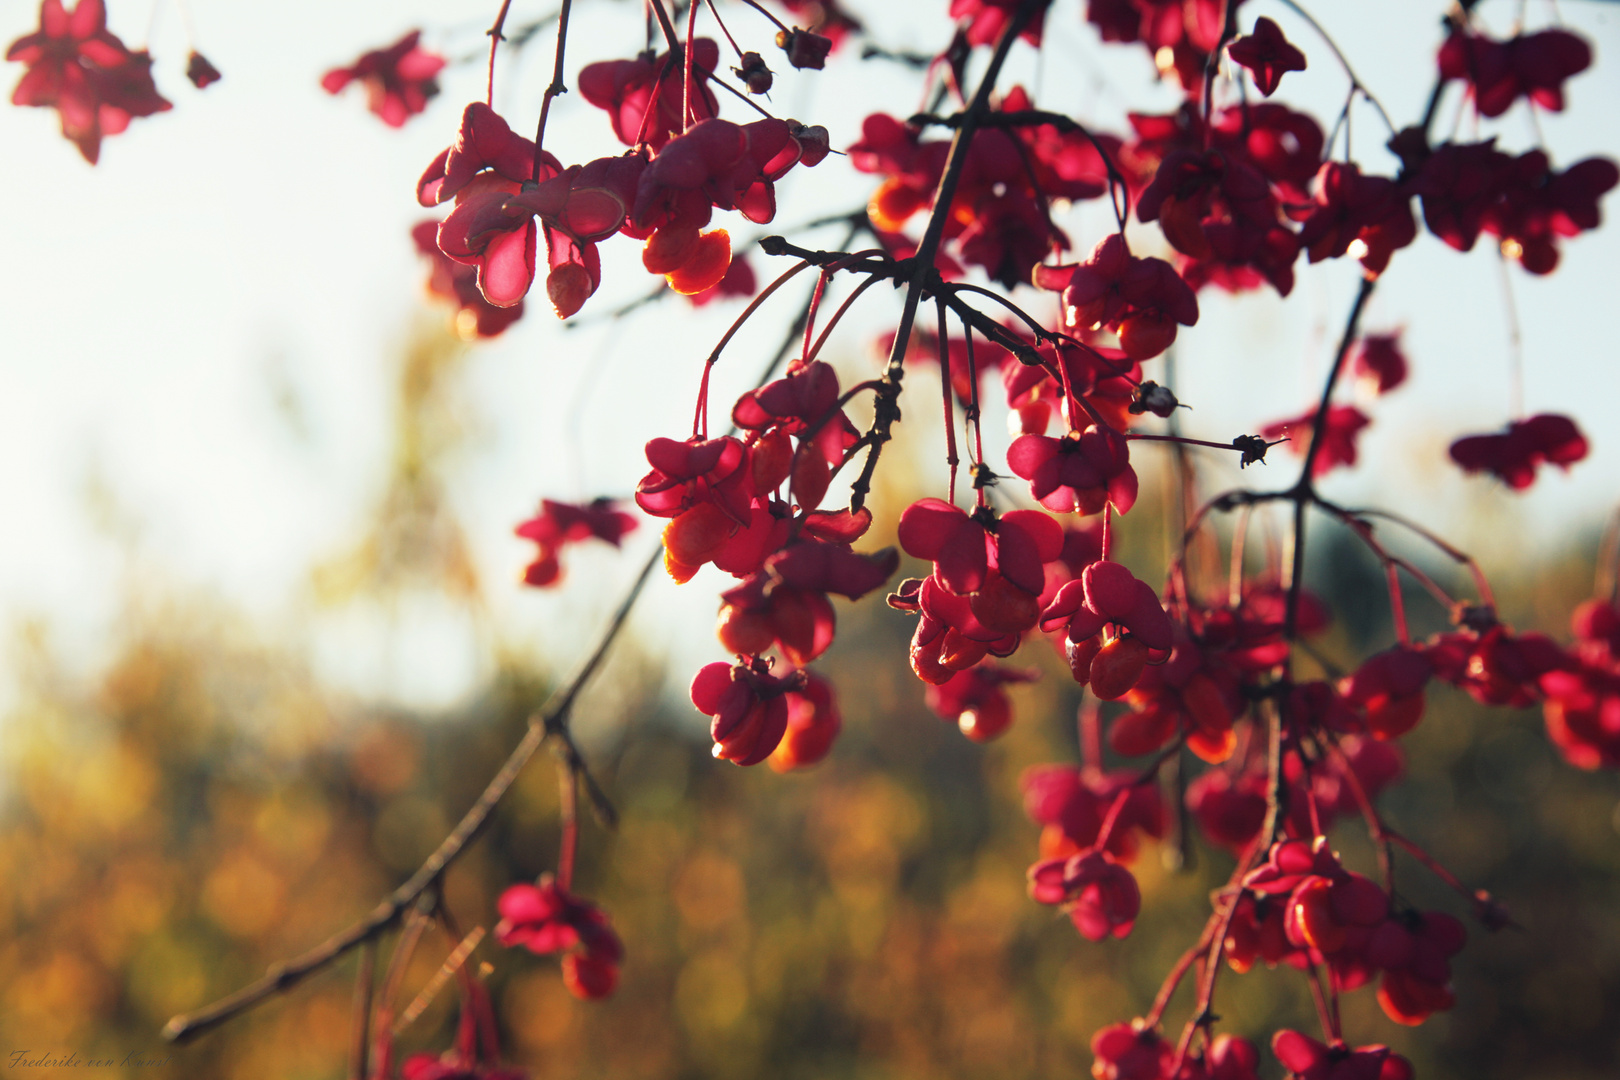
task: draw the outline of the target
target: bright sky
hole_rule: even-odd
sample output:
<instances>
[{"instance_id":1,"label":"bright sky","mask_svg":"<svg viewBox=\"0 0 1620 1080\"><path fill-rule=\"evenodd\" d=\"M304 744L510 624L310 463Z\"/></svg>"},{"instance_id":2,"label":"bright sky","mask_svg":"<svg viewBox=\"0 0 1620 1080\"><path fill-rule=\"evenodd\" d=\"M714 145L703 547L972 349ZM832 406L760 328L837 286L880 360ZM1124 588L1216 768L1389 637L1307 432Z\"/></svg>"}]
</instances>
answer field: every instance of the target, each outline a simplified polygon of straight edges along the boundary
<instances>
[{"instance_id":1,"label":"bright sky","mask_svg":"<svg viewBox=\"0 0 1620 1080\"><path fill-rule=\"evenodd\" d=\"M415 177L454 134L462 105L484 93L480 62L451 68L431 109L396 132L365 111L358 88L336 100L319 90L320 73L421 25L425 43L455 57L477 50L497 3L441 2L243 4L190 0L201 47L225 78L203 93L184 81L185 33L175 4L109 0L111 29L136 48L150 36L159 87L175 108L106 141L95 169L59 136L54 112L0 106L0 197L12 210L0 220L0 480L9 514L0 541L0 618L44 618L68 660L90 666L102 654L122 605L129 563L88 509L87 488L110 489L136 528L139 576L219 595L274 628L306 627L308 567L353 542L385 470L393 358L421 313L422 265L409 244ZM1502 270L1488 243L1461 257L1426 235L1396 258L1369 311L1367 329L1406 326L1412 383L1373 408L1363 464L1329 490L1416 513L1502 555L1528 544L1564 543L1615 505L1620 467L1613 326L1620 229L1566 243L1562 268L1547 280L1507 271L1523 340L1526 408L1570 413L1593 440L1590 460L1518 497L1454 476L1443 449L1458 434L1500 428L1508 418L1510 338ZM528 551L509 531L545 496L627 495L645 466L638 449L652 435L682 435L702 358L737 309L694 314L676 300L642 310L622 331L595 326L564 334L541 302L506 337L475 349L463 389L476 434L457 468L455 494L505 633L570 662L612 601L616 581L638 556L575 555L572 593L542 596L514 585ZM1202 296L1203 320L1182 338L1179 385L1189 433L1222 439L1303 410L1313 397L1356 283L1353 267L1301 265L1295 298ZM1072 0L1058 0L1048 20L1049 61L1020 49L1008 69L1047 105L1118 130L1125 107L1160 111L1171 103L1140 48L1103 48ZM442 615L425 614L387 649L380 625L340 622L316 636L316 663L361 691L419 701L453 701L490 662ZM1419 115L1430 80L1441 3L1319 3L1317 12L1399 124ZM1620 7L1566 0L1556 10L1595 42L1596 67L1570 83L1570 112L1537 119L1556 164L1620 150ZM775 110L823 125L846 147L876 101L903 115L915 105L914 76L890 64L836 61L824 73L778 73ZM1284 79L1281 98L1331 123L1347 85L1320 42L1277 2L1250 0L1243 16L1272 15L1309 57L1310 70ZM837 157L783 185L779 226L859 206L873 186ZM689 638L698 660L718 658L710 628L719 578L700 578L679 594L665 581L653 599L655 639ZM567 77L588 61L629 55L641 38L636 4L578 4ZM519 130L531 128L554 45L548 29L523 54L502 55L495 102ZM875 37L894 48L937 51L946 41L941 2L872 5ZM558 102L547 144L569 162L618 151L599 114L573 94ZM716 402L746 385L777 332L768 323L738 342L719 374ZM592 314L647 290L630 243L617 242ZM893 310L887 297L865 304L838 348L846 372L867 371L867 342ZM1375 113L1363 106L1353 116L1357 153L1370 170L1391 171ZM1520 152L1537 138L1523 106L1480 129ZM0 36L9 40L35 27L35 3L0 0ZM722 7L737 35L770 54L768 27L739 4ZM1073 219L1082 254L1102 235L1107 212L1093 204ZM1479 12L1500 33L1522 5L1486 0ZM551 11L549 2L516 2L512 26ZM289 423L277 400L298 402L303 427ZM1531 3L1530 26L1545 24L1553 5ZM1451 131L1458 112L1450 98L1438 130ZM1513 514L1482 528L1480 509Z\"/></svg>"}]
</instances>

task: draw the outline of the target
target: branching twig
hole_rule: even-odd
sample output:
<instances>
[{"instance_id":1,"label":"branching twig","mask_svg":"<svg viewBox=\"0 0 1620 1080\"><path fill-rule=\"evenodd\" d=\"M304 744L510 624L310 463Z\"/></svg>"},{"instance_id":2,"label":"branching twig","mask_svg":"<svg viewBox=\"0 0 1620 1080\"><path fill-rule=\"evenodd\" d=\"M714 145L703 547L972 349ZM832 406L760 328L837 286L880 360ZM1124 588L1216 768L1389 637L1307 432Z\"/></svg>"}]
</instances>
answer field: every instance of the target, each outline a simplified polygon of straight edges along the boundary
<instances>
[{"instance_id":1,"label":"branching twig","mask_svg":"<svg viewBox=\"0 0 1620 1080\"><path fill-rule=\"evenodd\" d=\"M421 868L362 919L309 951L273 966L263 978L199 1010L172 1018L162 1031L166 1040L184 1042L320 971L357 946L373 941L411 909L428 902L437 903L437 886L448 867L473 840L533 754L548 737L554 738L561 761L578 777L597 815L611 827L617 814L587 766L568 727L571 711L586 682L595 674L624 625L662 553L661 546L650 555L599 638L596 647L574 678L530 721L528 731L472 807ZM762 386L792 347L806 317L802 310L756 383Z\"/></svg>"}]
</instances>

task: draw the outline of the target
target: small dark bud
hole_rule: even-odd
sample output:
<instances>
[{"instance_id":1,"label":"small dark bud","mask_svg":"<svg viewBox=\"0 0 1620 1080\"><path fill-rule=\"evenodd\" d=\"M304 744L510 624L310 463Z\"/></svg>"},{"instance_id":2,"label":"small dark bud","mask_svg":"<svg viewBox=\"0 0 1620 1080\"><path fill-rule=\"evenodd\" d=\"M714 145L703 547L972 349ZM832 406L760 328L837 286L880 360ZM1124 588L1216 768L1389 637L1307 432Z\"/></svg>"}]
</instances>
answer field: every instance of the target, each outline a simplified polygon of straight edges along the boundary
<instances>
[{"instance_id":1,"label":"small dark bud","mask_svg":"<svg viewBox=\"0 0 1620 1080\"><path fill-rule=\"evenodd\" d=\"M1419 170L1432 152L1424 129L1419 126L1411 126L1400 131L1387 142L1387 148L1402 160L1404 172L1413 173Z\"/></svg>"},{"instance_id":2,"label":"small dark bud","mask_svg":"<svg viewBox=\"0 0 1620 1080\"><path fill-rule=\"evenodd\" d=\"M801 148L800 164L810 168L821 162L830 152L830 135L825 127L818 125L804 125L795 120L788 120L792 136L799 141Z\"/></svg>"},{"instance_id":3,"label":"small dark bud","mask_svg":"<svg viewBox=\"0 0 1620 1080\"><path fill-rule=\"evenodd\" d=\"M1241 453L1240 468L1245 468L1248 464L1265 463L1266 452L1270 447L1289 440L1281 439L1268 443L1262 436L1242 435L1232 439L1232 447Z\"/></svg>"},{"instance_id":4,"label":"small dark bud","mask_svg":"<svg viewBox=\"0 0 1620 1080\"><path fill-rule=\"evenodd\" d=\"M1149 380L1141 383L1133 393L1131 402L1128 408L1130 413L1139 415L1148 411L1162 418L1169 417L1180 404L1172 391L1168 388Z\"/></svg>"},{"instance_id":5,"label":"small dark bud","mask_svg":"<svg viewBox=\"0 0 1620 1080\"><path fill-rule=\"evenodd\" d=\"M750 51L742 54L739 66L732 68L733 73L745 83L750 93L757 95L764 95L771 89L773 82L773 75L759 53Z\"/></svg>"},{"instance_id":6,"label":"small dark bud","mask_svg":"<svg viewBox=\"0 0 1620 1080\"><path fill-rule=\"evenodd\" d=\"M199 90L221 79L221 74L206 58L196 51L192 51L189 55L186 73L188 78Z\"/></svg>"},{"instance_id":7,"label":"small dark bud","mask_svg":"<svg viewBox=\"0 0 1620 1080\"><path fill-rule=\"evenodd\" d=\"M786 52L790 64L796 68L822 69L833 44L829 38L801 29L778 31L775 43Z\"/></svg>"},{"instance_id":8,"label":"small dark bud","mask_svg":"<svg viewBox=\"0 0 1620 1080\"><path fill-rule=\"evenodd\" d=\"M1493 607L1489 605L1473 605L1459 602L1452 609L1452 620L1454 625L1471 630L1477 633L1485 633L1499 624Z\"/></svg>"}]
</instances>

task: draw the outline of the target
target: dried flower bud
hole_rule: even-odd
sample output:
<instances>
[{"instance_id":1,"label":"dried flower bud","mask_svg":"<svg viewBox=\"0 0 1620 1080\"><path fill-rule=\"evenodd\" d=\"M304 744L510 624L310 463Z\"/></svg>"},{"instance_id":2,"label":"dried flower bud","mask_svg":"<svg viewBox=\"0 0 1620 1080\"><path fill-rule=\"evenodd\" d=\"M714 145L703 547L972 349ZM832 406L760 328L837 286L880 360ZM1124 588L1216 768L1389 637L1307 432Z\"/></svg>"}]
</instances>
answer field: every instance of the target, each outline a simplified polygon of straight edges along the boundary
<instances>
[{"instance_id":1,"label":"dried flower bud","mask_svg":"<svg viewBox=\"0 0 1620 1080\"><path fill-rule=\"evenodd\" d=\"M220 73L206 58L196 51L192 51L189 55L186 72L188 78L198 89L202 89L217 81L222 77Z\"/></svg>"},{"instance_id":2,"label":"dried flower bud","mask_svg":"<svg viewBox=\"0 0 1620 1080\"><path fill-rule=\"evenodd\" d=\"M742 54L739 66L732 68L733 73L745 83L750 93L760 95L768 93L773 83L773 76L760 54L751 51Z\"/></svg>"},{"instance_id":3,"label":"dried flower bud","mask_svg":"<svg viewBox=\"0 0 1620 1080\"><path fill-rule=\"evenodd\" d=\"M796 68L822 69L833 44L830 39L803 29L781 30L776 35L776 44L786 52L791 65Z\"/></svg>"},{"instance_id":4,"label":"dried flower bud","mask_svg":"<svg viewBox=\"0 0 1620 1080\"><path fill-rule=\"evenodd\" d=\"M1149 380L1141 383L1133 393L1129 411L1137 415L1148 412L1163 418L1170 416L1175 409L1181 406L1175 395L1169 388Z\"/></svg>"}]
</instances>

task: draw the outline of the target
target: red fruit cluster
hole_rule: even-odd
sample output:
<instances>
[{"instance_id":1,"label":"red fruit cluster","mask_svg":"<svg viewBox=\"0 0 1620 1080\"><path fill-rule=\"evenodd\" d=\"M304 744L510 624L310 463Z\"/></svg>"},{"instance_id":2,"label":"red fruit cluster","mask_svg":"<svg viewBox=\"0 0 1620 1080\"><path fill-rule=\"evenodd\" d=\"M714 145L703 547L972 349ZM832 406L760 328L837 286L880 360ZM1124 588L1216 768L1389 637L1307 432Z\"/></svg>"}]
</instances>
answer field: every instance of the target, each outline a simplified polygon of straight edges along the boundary
<instances>
[{"instance_id":1,"label":"red fruit cluster","mask_svg":"<svg viewBox=\"0 0 1620 1080\"><path fill-rule=\"evenodd\" d=\"M1097 514L1110 504L1122 515L1133 507L1139 488L1137 475L1130 464L1127 440L1117 430L1092 424L1081 430L1072 430L1062 438L1051 438L1041 434L1025 434L1016 439L1008 450L1008 466L1017 476L1030 481L1032 496L1049 510L1083 514ZM1049 377L1042 382L1057 389Z\"/></svg>"},{"instance_id":2,"label":"red fruit cluster","mask_svg":"<svg viewBox=\"0 0 1620 1080\"><path fill-rule=\"evenodd\" d=\"M520 884L509 887L501 896L497 905L502 917L494 932L504 947L523 946L542 956L561 952L564 981L570 991L582 999L604 999L614 991L624 950L605 913L588 901L576 897L562 889L550 875L543 875L536 884Z\"/></svg>"},{"instance_id":3,"label":"red fruit cluster","mask_svg":"<svg viewBox=\"0 0 1620 1080\"><path fill-rule=\"evenodd\" d=\"M1165 168L1170 168L1148 208L1180 255L1176 269L1194 290L1211 283L1231 291L1247 291L1268 283L1282 296L1294 287L1294 264L1302 247L1299 236L1287 226L1286 214L1309 213L1312 180L1320 172L1324 146L1323 131L1314 119L1275 102L1217 110L1207 127L1200 112L1190 103L1169 115L1130 115L1136 138L1123 144L1120 157L1133 191L1143 198Z\"/></svg>"},{"instance_id":4,"label":"red fruit cluster","mask_svg":"<svg viewBox=\"0 0 1620 1080\"><path fill-rule=\"evenodd\" d=\"M623 156L601 158L565 169L550 152L540 152L487 106L476 102L466 107L458 140L431 163L418 185L418 200L427 207L455 199L455 208L438 229L437 246L448 259L477 269L476 285L487 303L504 309L520 303L534 281L540 229L546 237L548 297L560 318L576 314L601 283L598 243L619 232L644 243L643 264L679 292L698 297L728 282L731 293L752 291L752 272L731 274L730 238L723 228L704 232L715 210L737 210L754 222L769 222L775 215L774 182L797 164L816 165L829 151L825 130L771 118L740 126L714 117L715 99L702 82L719 58L713 41L698 42L689 125L680 115L686 95L680 54L590 65L580 77L582 95L611 113L616 134L635 149Z\"/></svg>"},{"instance_id":5,"label":"red fruit cluster","mask_svg":"<svg viewBox=\"0 0 1620 1080\"><path fill-rule=\"evenodd\" d=\"M899 593L889 597L890 606L920 614L910 649L913 671L925 682L936 685L976 664L987 655L1009 656L1040 617L1039 599L1045 587L1044 565L1059 560L1063 550L1063 531L1054 519L1037 511L1013 511L999 516L986 506L969 513L937 498L915 502L901 516L898 533L902 549L914 556L935 563L929 578L904 582Z\"/></svg>"},{"instance_id":6,"label":"red fruit cluster","mask_svg":"<svg viewBox=\"0 0 1620 1080\"><path fill-rule=\"evenodd\" d=\"M1479 111L1486 117L1499 116L1521 97L1553 112L1564 108L1563 82L1591 65L1591 48L1580 36L1561 29L1549 29L1500 41L1458 28L1441 47L1437 58L1443 79L1465 81Z\"/></svg>"},{"instance_id":7,"label":"red fruit cluster","mask_svg":"<svg viewBox=\"0 0 1620 1080\"><path fill-rule=\"evenodd\" d=\"M1357 708L1371 734L1380 739L1393 739L1405 734L1421 721L1425 707L1424 689L1435 669L1424 651L1408 646L1397 646L1366 659L1355 672L1341 681L1338 690L1346 703Z\"/></svg>"},{"instance_id":8,"label":"red fruit cluster","mask_svg":"<svg viewBox=\"0 0 1620 1080\"><path fill-rule=\"evenodd\" d=\"M1286 754L1283 768L1288 811L1282 822L1288 836L1310 838L1318 827L1327 831L1338 818L1357 816L1362 811L1357 793L1371 800L1404 772L1404 757L1394 744L1350 734L1337 739L1341 752L1307 769L1298 754ZM1213 844L1242 856L1258 838L1265 816L1269 775L1264 755L1253 753L1238 771L1221 768L1206 771L1187 785L1186 804L1204 835ZM1326 683L1308 684L1331 694ZM1276 963L1280 955L1267 956L1268 963Z\"/></svg>"},{"instance_id":9,"label":"red fruit cluster","mask_svg":"<svg viewBox=\"0 0 1620 1080\"><path fill-rule=\"evenodd\" d=\"M1400 344L1400 330L1390 334L1367 334L1357 341L1351 356L1351 371L1377 394L1387 393L1403 384L1408 376L1409 364Z\"/></svg>"},{"instance_id":10,"label":"red fruit cluster","mask_svg":"<svg viewBox=\"0 0 1620 1080\"><path fill-rule=\"evenodd\" d=\"M884 584L898 567L899 555L892 547L871 555L856 553L842 537L851 535L839 515L813 514L805 518L800 536L769 556L737 586L723 593L718 630L719 641L727 650L740 655L756 655L774 646L792 663L801 666L819 657L833 641L837 623L829 593L856 600Z\"/></svg>"},{"instance_id":11,"label":"red fruit cluster","mask_svg":"<svg viewBox=\"0 0 1620 1080\"><path fill-rule=\"evenodd\" d=\"M1158 751L1180 732L1185 734L1188 748L1207 762L1218 763L1229 759L1236 745L1235 718L1241 713L1240 676L1230 665L1220 663L1214 655L1206 653L1182 628L1176 626L1169 658L1165 663L1145 668L1135 685L1123 697L1132 709L1116 718L1109 731L1109 743L1115 751L1125 756L1140 756Z\"/></svg>"},{"instance_id":12,"label":"red fruit cluster","mask_svg":"<svg viewBox=\"0 0 1620 1080\"><path fill-rule=\"evenodd\" d=\"M1421 198L1424 221L1430 231L1457 250L1470 251L1482 230L1500 238L1503 250L1532 273L1545 274L1556 268L1560 255L1555 239L1597 228L1601 220L1598 200L1620 182L1620 169L1608 158L1587 158L1561 173L1553 171L1546 153L1536 149L1517 157L1495 150L1494 140L1471 144L1444 144L1424 159L1409 189Z\"/></svg>"},{"instance_id":13,"label":"red fruit cluster","mask_svg":"<svg viewBox=\"0 0 1620 1080\"><path fill-rule=\"evenodd\" d=\"M1262 95L1268 98L1277 88L1284 73L1306 70L1305 55L1287 40L1278 26L1269 18L1262 16L1257 19L1250 35L1237 38L1228 47L1228 54L1233 61L1248 69Z\"/></svg>"},{"instance_id":14,"label":"red fruit cluster","mask_svg":"<svg viewBox=\"0 0 1620 1080\"><path fill-rule=\"evenodd\" d=\"M733 665L715 662L702 668L693 680L690 697L698 710L712 717L711 733L714 757L743 766L754 765L769 758L783 740L788 722L788 696L805 692L809 675L799 670L780 677L771 674L771 664L756 656L750 662ZM809 705L816 706L815 698L809 698Z\"/></svg>"},{"instance_id":15,"label":"red fruit cluster","mask_svg":"<svg viewBox=\"0 0 1620 1080\"><path fill-rule=\"evenodd\" d=\"M1002 734L1012 723L1011 705L1003 688L1008 685L1033 681L1040 673L1034 669L1016 669L986 661L955 674L944 683L928 685L925 691L925 701L928 707L942 718L957 723L964 735L976 742L988 741Z\"/></svg>"},{"instance_id":16,"label":"red fruit cluster","mask_svg":"<svg viewBox=\"0 0 1620 1080\"><path fill-rule=\"evenodd\" d=\"M782 740L767 760L771 768L778 772L788 772L807 767L825 758L842 728L842 718L831 683L807 670L803 688L787 695L787 721Z\"/></svg>"},{"instance_id":17,"label":"red fruit cluster","mask_svg":"<svg viewBox=\"0 0 1620 1080\"><path fill-rule=\"evenodd\" d=\"M547 587L557 583L561 578L560 553L568 545L595 538L619 548L623 536L638 526L634 517L616 508L614 499L599 498L588 504L578 505L543 499L540 514L516 526L515 534L538 544L538 554L525 570L524 583L536 587Z\"/></svg>"},{"instance_id":18,"label":"red fruit cluster","mask_svg":"<svg viewBox=\"0 0 1620 1080\"><path fill-rule=\"evenodd\" d=\"M489 304L504 308L522 301L535 277L538 229L544 227L550 267L548 293L560 313L573 314L600 282L600 265L594 242L614 233L624 221L627 177L610 158L565 170L549 152L537 155L533 143L511 131L505 121L484 104L475 102L465 108L458 139L431 162L418 184L418 201L428 208L454 199L455 207L438 229L438 247L450 259L476 268L478 287Z\"/></svg>"},{"instance_id":19,"label":"red fruit cluster","mask_svg":"<svg viewBox=\"0 0 1620 1080\"><path fill-rule=\"evenodd\" d=\"M1067 249L1068 239L1051 220L1049 199L1095 199L1107 190L1105 163L1082 135L1042 125L1014 131L982 130L974 137L961 173L944 234L950 252L965 263L981 267L993 279L1010 288L1029 281L1032 270L1054 249ZM951 144L944 140L922 140L919 130L885 114L872 114L863 122L862 138L849 148L850 161L857 169L887 177L868 202L868 216L876 229L893 237L888 244L898 255L900 232L913 215L931 208ZM1016 86L999 102L998 111L1017 113L1031 108L1029 95Z\"/></svg>"},{"instance_id":20,"label":"red fruit cluster","mask_svg":"<svg viewBox=\"0 0 1620 1080\"><path fill-rule=\"evenodd\" d=\"M1326 962L1341 990L1353 990L1379 977L1378 1001L1388 1016L1399 1023L1415 1025L1455 1004L1450 984L1450 960L1466 943L1466 931L1458 920L1444 913L1397 909L1383 889L1371 880L1343 869L1323 836L1312 841L1290 840L1274 845L1267 863L1249 874L1242 883L1255 897L1233 921L1234 933L1227 954L1234 967L1244 971L1258 956L1273 964L1282 960L1301 968Z\"/></svg>"},{"instance_id":21,"label":"red fruit cluster","mask_svg":"<svg viewBox=\"0 0 1620 1080\"><path fill-rule=\"evenodd\" d=\"M1249 1040L1224 1034L1210 1039L1206 1050L1190 1051L1177 1068L1175 1048L1165 1041L1155 1028L1138 1020L1109 1026L1096 1033L1091 1042L1094 1059L1091 1075L1097 1080L1258 1080L1259 1052Z\"/></svg>"},{"instance_id":22,"label":"red fruit cluster","mask_svg":"<svg viewBox=\"0 0 1620 1080\"><path fill-rule=\"evenodd\" d=\"M1174 342L1178 325L1192 326L1198 319L1197 301L1191 289L1169 264L1157 258L1131 256L1122 234L1111 234L1098 243L1086 260L1078 264L1035 267L1033 281L1038 287L1061 293L1064 329L1076 335L1104 327L1118 334L1121 348L1131 360L1140 361L1160 355Z\"/></svg>"},{"instance_id":23,"label":"red fruit cluster","mask_svg":"<svg viewBox=\"0 0 1620 1080\"><path fill-rule=\"evenodd\" d=\"M412 230L412 238L419 253L429 259L432 268L426 286L429 295L452 302L456 307L454 326L463 338L496 336L522 316L524 309L523 300L506 307L498 307L488 302L477 285L478 272L476 267L452 259L439 248L437 239L440 222L430 219L418 223Z\"/></svg>"},{"instance_id":24,"label":"red fruit cluster","mask_svg":"<svg viewBox=\"0 0 1620 1080\"><path fill-rule=\"evenodd\" d=\"M1565 469L1587 456L1588 441L1571 419L1557 414L1541 414L1530 418L1511 422L1505 432L1466 436L1452 443L1449 453L1453 461L1468 473L1489 472L1514 490L1525 490L1533 484L1540 464L1555 464Z\"/></svg>"},{"instance_id":25,"label":"red fruit cluster","mask_svg":"<svg viewBox=\"0 0 1620 1080\"><path fill-rule=\"evenodd\" d=\"M723 229L703 233L715 209L737 210L752 222L767 223L775 217L774 183L797 164L816 165L827 152L825 132L769 117L743 126L719 119L705 119L668 141L639 175L631 215L625 223L626 234L646 241L641 261L649 272L663 275L675 291L692 295L716 285L728 270L731 254L728 235Z\"/></svg>"},{"instance_id":26,"label":"red fruit cluster","mask_svg":"<svg viewBox=\"0 0 1620 1080\"><path fill-rule=\"evenodd\" d=\"M59 0L42 0L37 31L14 40L6 51L6 60L28 65L12 94L14 106L50 107L57 109L63 136L76 144L87 161L97 163L102 137L122 133L133 118L150 116L170 109L172 105L158 94L150 72L152 61L147 51L131 51L106 28L105 0L79 0L70 14Z\"/></svg>"},{"instance_id":27,"label":"red fruit cluster","mask_svg":"<svg viewBox=\"0 0 1620 1080\"><path fill-rule=\"evenodd\" d=\"M1098 29L1104 42L1141 42L1166 77L1174 75L1189 98L1196 99L1202 96L1203 83L1210 56L1221 40L1225 8L1221 0L1087 0L1086 19Z\"/></svg>"},{"instance_id":28,"label":"red fruit cluster","mask_svg":"<svg viewBox=\"0 0 1620 1080\"><path fill-rule=\"evenodd\" d=\"M1063 765L1040 765L1027 770L1020 780L1026 813L1044 828L1040 838L1040 855L1046 859L1063 859L1098 846L1123 863L1134 858L1141 836L1163 837L1167 823L1167 812L1157 785L1135 783L1136 775L1124 770L1105 774L1095 770ZM1122 793L1126 796L1108 835L1101 838L1102 826Z\"/></svg>"},{"instance_id":29,"label":"red fruit cluster","mask_svg":"<svg viewBox=\"0 0 1620 1080\"><path fill-rule=\"evenodd\" d=\"M786 481L793 501L808 511L819 506L826 492L833 468L840 464L845 453L860 437L839 403L840 391L837 377L831 366L819 360L790 366L787 376L741 396L732 409L732 418L737 428L752 434L752 477L756 492L771 492Z\"/></svg>"},{"instance_id":30,"label":"red fruit cluster","mask_svg":"<svg viewBox=\"0 0 1620 1080\"><path fill-rule=\"evenodd\" d=\"M1549 736L1570 763L1585 769L1620 768L1620 607L1611 599L1591 598L1576 608L1571 621L1575 639L1568 666L1547 672L1540 678L1540 688L1546 696L1544 711Z\"/></svg>"},{"instance_id":31,"label":"red fruit cluster","mask_svg":"<svg viewBox=\"0 0 1620 1080\"><path fill-rule=\"evenodd\" d=\"M1100 345L1067 343L1038 345L1035 350L1043 363L999 363L1014 434L1044 436L1055 419L1068 430L1072 439L1084 439L1099 417L1098 434L1080 453L1096 472L1076 472L1070 457L1076 448L1056 449L1041 443L1024 444L1016 455L1009 454L1009 467L1046 493L1035 496L1054 510L1096 514L1108 501L1122 514L1132 507L1137 491L1135 471L1128 465L1129 446L1119 435L1141 414L1131 412L1141 383L1141 367L1118 349ZM1079 487L1065 481L1063 477L1079 481Z\"/></svg>"},{"instance_id":32,"label":"red fruit cluster","mask_svg":"<svg viewBox=\"0 0 1620 1080\"><path fill-rule=\"evenodd\" d=\"M1101 559L1086 568L1080 578L1062 586L1041 615L1040 625L1044 632L1065 631L1065 655L1074 678L1103 700L1115 700L1134 687L1150 661L1164 662L1173 646L1173 626L1152 588L1134 577L1122 564Z\"/></svg>"},{"instance_id":33,"label":"red fruit cluster","mask_svg":"<svg viewBox=\"0 0 1620 1080\"><path fill-rule=\"evenodd\" d=\"M420 47L420 30L413 30L391 46L366 52L348 67L332 69L323 76L321 86L330 94L339 94L352 82L360 82L367 91L369 109L391 127L401 127L410 116L423 112L429 100L438 94L437 76L447 63L443 57Z\"/></svg>"},{"instance_id":34,"label":"red fruit cluster","mask_svg":"<svg viewBox=\"0 0 1620 1080\"><path fill-rule=\"evenodd\" d=\"M615 135L627 146L645 145L656 151L688 127L683 115L685 49L680 48L657 55L647 52L632 59L597 62L582 68L578 81L580 93L589 103L607 112ZM693 47L693 84L690 96L690 113L693 123L718 115L718 101L708 83L719 62L719 47L713 39L699 37Z\"/></svg>"},{"instance_id":35,"label":"red fruit cluster","mask_svg":"<svg viewBox=\"0 0 1620 1080\"><path fill-rule=\"evenodd\" d=\"M1352 1049L1340 1041L1324 1044L1309 1036L1285 1028L1273 1037L1273 1052L1289 1071L1290 1080L1413 1080L1414 1072L1409 1062L1382 1045L1365 1046Z\"/></svg>"},{"instance_id":36,"label":"red fruit cluster","mask_svg":"<svg viewBox=\"0 0 1620 1080\"><path fill-rule=\"evenodd\" d=\"M1325 161L1318 172L1311 201L1306 207L1290 207L1290 214L1302 223L1297 239L1311 263L1343 256L1355 245L1364 268L1375 274L1384 272L1394 252L1411 244L1416 238L1416 222L1410 208L1410 192L1391 178L1363 175L1356 164Z\"/></svg>"},{"instance_id":37,"label":"red fruit cluster","mask_svg":"<svg viewBox=\"0 0 1620 1080\"><path fill-rule=\"evenodd\" d=\"M1140 911L1141 895L1134 877L1105 851L1093 849L1065 858L1047 859L1033 865L1028 872L1030 894L1037 902L1064 906L1078 931L1090 941L1097 942L1109 937L1122 938L1128 936Z\"/></svg>"},{"instance_id":38,"label":"red fruit cluster","mask_svg":"<svg viewBox=\"0 0 1620 1080\"><path fill-rule=\"evenodd\" d=\"M1539 684L1548 673L1571 667L1571 657L1551 639L1538 633L1517 634L1503 624L1493 623L1482 630L1471 627L1436 635L1424 644L1424 652L1438 679L1459 687L1481 704L1524 708L1540 699Z\"/></svg>"},{"instance_id":39,"label":"red fruit cluster","mask_svg":"<svg viewBox=\"0 0 1620 1080\"><path fill-rule=\"evenodd\" d=\"M1284 929L1290 943L1298 948L1308 948L1329 957L1359 942L1354 932L1369 930L1383 922L1389 913L1391 901L1373 880L1344 869L1327 845L1325 836L1312 841L1299 839L1280 842L1273 847L1267 862L1247 875L1241 884L1258 896L1287 896L1284 908Z\"/></svg>"}]
</instances>

